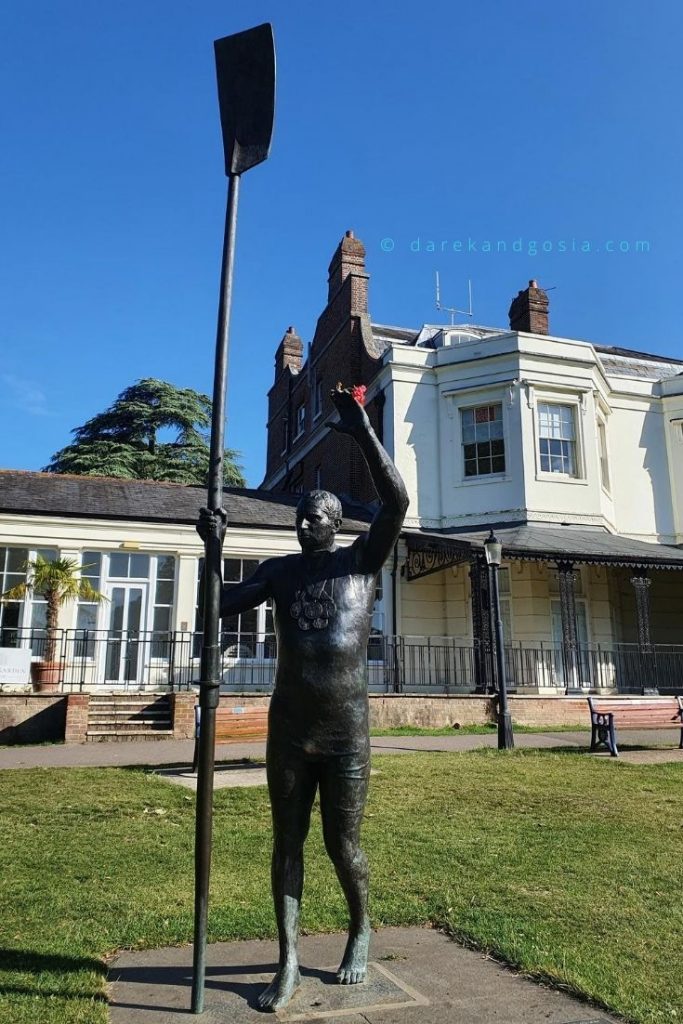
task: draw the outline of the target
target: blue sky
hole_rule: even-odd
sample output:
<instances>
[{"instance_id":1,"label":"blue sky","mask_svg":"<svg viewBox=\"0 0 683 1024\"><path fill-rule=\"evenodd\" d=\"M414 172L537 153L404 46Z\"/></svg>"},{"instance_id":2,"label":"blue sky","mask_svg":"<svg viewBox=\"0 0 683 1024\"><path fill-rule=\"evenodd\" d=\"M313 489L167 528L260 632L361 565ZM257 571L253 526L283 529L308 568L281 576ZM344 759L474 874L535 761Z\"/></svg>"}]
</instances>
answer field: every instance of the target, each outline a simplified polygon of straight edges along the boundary
<instances>
[{"instance_id":1,"label":"blue sky","mask_svg":"<svg viewBox=\"0 0 683 1024\"><path fill-rule=\"evenodd\" d=\"M475 323L505 326L510 299L533 276L551 291L551 332L683 358L681 298L683 225L680 43L683 9L671 0L558 4L513 0L413 4L238 3L118 0L116 4L9 0L0 15L2 116L0 203L3 260L0 269L0 466L37 470L69 439L69 430L104 408L133 380L151 375L210 393L225 189L211 40L269 19L274 25L278 62L276 126L271 159L244 176L241 196L228 397L228 444L242 451L249 484L258 485L264 470L266 403L276 345L290 323L309 341L325 300L327 263L347 227L366 243L372 319L409 326L444 321L434 309L434 271L440 270L443 301L461 307L473 279ZM481 252L484 241L507 241L508 252Z\"/></svg>"}]
</instances>

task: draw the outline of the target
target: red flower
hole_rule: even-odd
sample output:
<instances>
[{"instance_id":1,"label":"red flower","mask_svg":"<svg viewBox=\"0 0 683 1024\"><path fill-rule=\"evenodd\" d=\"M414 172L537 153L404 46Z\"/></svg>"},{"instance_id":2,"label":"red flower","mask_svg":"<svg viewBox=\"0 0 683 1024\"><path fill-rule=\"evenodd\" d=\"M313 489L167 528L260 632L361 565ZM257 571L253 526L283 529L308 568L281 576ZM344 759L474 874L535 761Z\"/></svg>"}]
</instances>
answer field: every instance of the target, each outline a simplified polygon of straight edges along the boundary
<instances>
[{"instance_id":1,"label":"red flower","mask_svg":"<svg viewBox=\"0 0 683 1024\"><path fill-rule=\"evenodd\" d=\"M355 385L350 389L353 398L359 405L364 406L367 389L366 385Z\"/></svg>"}]
</instances>

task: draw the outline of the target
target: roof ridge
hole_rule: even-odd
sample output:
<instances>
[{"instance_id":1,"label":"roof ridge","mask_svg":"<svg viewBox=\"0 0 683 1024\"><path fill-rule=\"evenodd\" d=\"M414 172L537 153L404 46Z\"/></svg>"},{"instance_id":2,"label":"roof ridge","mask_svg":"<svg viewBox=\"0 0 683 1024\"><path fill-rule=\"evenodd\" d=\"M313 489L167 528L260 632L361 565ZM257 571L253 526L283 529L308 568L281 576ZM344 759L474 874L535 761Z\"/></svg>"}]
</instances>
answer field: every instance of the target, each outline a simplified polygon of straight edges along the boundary
<instances>
[{"instance_id":1,"label":"roof ridge","mask_svg":"<svg viewBox=\"0 0 683 1024\"><path fill-rule=\"evenodd\" d=\"M109 483L132 484L140 484L173 487L204 487L204 485L196 484L184 484L173 481L167 481L144 478L113 477L97 474L56 473L48 471L5 468L0 468L0 474L8 475L15 474L30 477L42 477L54 479L67 479L83 481L84 480Z\"/></svg>"}]
</instances>

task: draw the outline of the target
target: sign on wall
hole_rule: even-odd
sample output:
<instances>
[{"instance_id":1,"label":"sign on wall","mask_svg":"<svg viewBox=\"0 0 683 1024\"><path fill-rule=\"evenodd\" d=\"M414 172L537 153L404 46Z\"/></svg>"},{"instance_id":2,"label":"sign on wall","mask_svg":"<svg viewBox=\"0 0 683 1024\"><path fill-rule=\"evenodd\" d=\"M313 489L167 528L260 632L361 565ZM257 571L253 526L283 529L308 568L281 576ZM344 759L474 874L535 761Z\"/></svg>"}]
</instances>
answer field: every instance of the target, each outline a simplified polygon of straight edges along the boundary
<instances>
[{"instance_id":1,"label":"sign on wall","mask_svg":"<svg viewBox=\"0 0 683 1024\"><path fill-rule=\"evenodd\" d=\"M30 682L30 670L32 653L30 649L4 648L0 647L0 684L14 683L19 684L26 684Z\"/></svg>"}]
</instances>

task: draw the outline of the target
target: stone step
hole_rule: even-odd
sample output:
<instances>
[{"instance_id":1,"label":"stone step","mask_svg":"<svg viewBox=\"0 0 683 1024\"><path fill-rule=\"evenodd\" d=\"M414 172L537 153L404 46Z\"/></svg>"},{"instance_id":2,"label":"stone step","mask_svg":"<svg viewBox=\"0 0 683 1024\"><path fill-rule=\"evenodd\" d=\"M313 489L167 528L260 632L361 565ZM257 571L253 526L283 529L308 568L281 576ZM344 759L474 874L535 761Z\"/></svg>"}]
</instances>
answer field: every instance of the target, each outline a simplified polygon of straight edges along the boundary
<instances>
[{"instance_id":1,"label":"stone step","mask_svg":"<svg viewBox=\"0 0 683 1024\"><path fill-rule=\"evenodd\" d=\"M171 719L167 718L161 719L149 719L119 720L113 721L105 719L95 721L89 720L88 725L88 730L125 731L129 731L135 729L145 729L157 731L164 728L168 729L172 727Z\"/></svg>"},{"instance_id":2,"label":"stone step","mask_svg":"<svg viewBox=\"0 0 683 1024\"><path fill-rule=\"evenodd\" d=\"M105 726L113 728L141 727L148 726L151 728L157 728L165 724L171 727L171 720L169 716L164 717L148 718L141 717L139 718L117 718L101 717L94 721L91 718L88 723L89 728L92 727Z\"/></svg>"},{"instance_id":3,"label":"stone step","mask_svg":"<svg viewBox=\"0 0 683 1024\"><path fill-rule=\"evenodd\" d=\"M118 699L91 697L89 703L91 707L120 707L143 706L154 704L162 706L170 706L169 698L150 696L148 697L140 697L124 699Z\"/></svg>"},{"instance_id":4,"label":"stone step","mask_svg":"<svg viewBox=\"0 0 683 1024\"><path fill-rule=\"evenodd\" d=\"M91 711L87 718L90 723L95 719L136 719L141 715L145 718L166 718L170 719L171 715L168 708L140 708L133 711L124 711L120 709L113 711Z\"/></svg>"},{"instance_id":5,"label":"stone step","mask_svg":"<svg viewBox=\"0 0 683 1024\"><path fill-rule=\"evenodd\" d=\"M169 720L152 723L146 722L120 722L116 723L102 722L89 723L87 732L115 733L118 732L126 733L135 732L151 732L156 733L172 730L172 724Z\"/></svg>"},{"instance_id":6,"label":"stone step","mask_svg":"<svg viewBox=\"0 0 683 1024\"><path fill-rule=\"evenodd\" d=\"M146 730L118 731L114 732L106 731L88 731L86 735L86 742L124 742L145 740L150 741L154 741L167 740L173 738L173 729L152 731Z\"/></svg>"}]
</instances>

